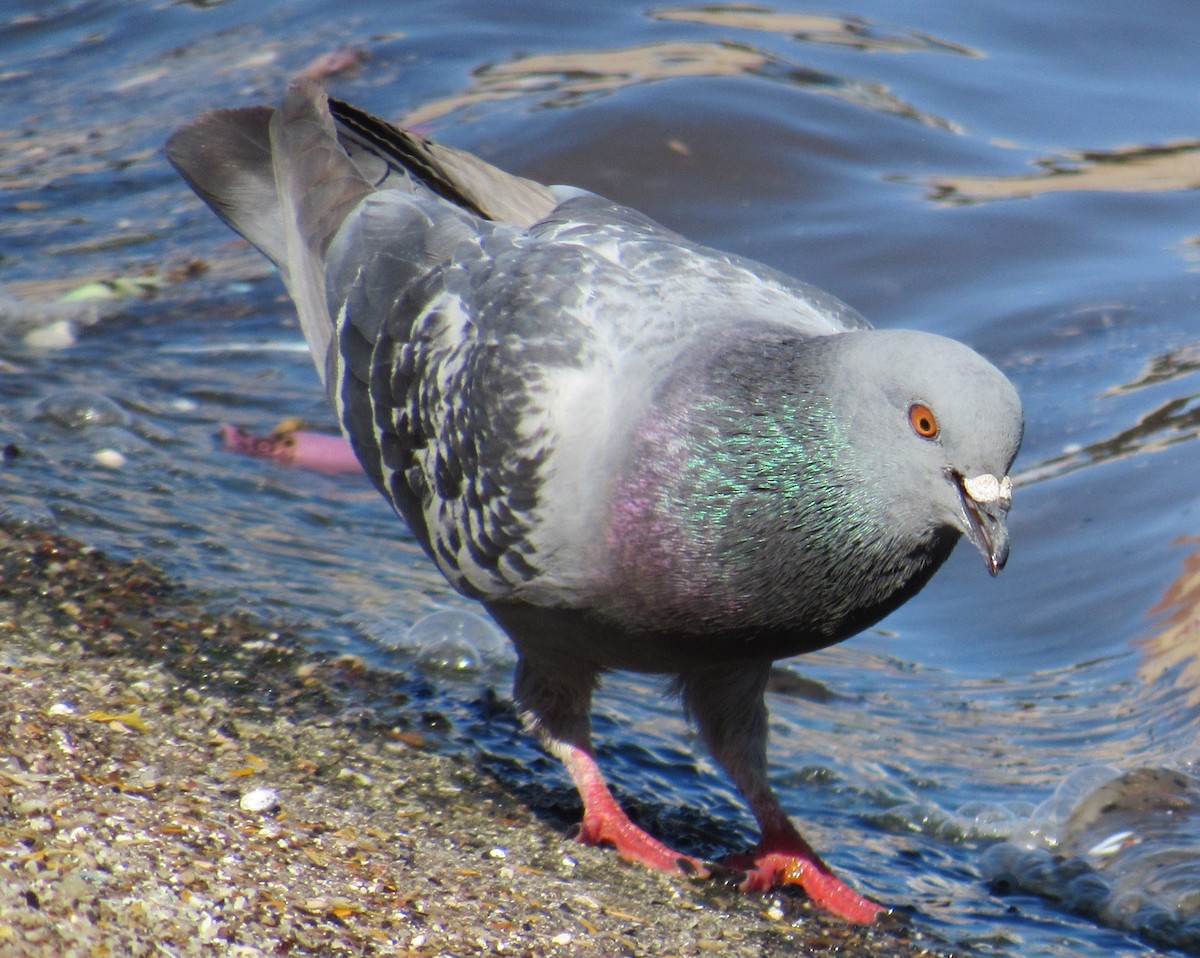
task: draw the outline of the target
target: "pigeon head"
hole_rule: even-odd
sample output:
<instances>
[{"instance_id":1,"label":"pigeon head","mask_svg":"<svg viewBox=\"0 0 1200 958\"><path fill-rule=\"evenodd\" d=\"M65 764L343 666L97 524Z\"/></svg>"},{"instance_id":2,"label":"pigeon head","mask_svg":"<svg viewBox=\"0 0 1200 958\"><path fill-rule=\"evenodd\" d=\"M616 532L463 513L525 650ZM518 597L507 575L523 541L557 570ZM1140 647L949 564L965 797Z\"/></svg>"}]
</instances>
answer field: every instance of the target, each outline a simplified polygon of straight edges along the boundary
<instances>
[{"instance_id":1,"label":"pigeon head","mask_svg":"<svg viewBox=\"0 0 1200 958\"><path fill-rule=\"evenodd\" d=\"M980 552L990 573L995 576L1008 560L1009 538L1005 521L1013 492L1008 472L1019 448L1023 432L1023 414L1017 391L1003 374L969 347L941 336L905 330L876 330L861 334L845 334L828 340L829 393L841 408L841 417L858 461L861 478L887 508L898 531L919 538L924 530L949 529L962 534Z\"/></svg>"}]
</instances>

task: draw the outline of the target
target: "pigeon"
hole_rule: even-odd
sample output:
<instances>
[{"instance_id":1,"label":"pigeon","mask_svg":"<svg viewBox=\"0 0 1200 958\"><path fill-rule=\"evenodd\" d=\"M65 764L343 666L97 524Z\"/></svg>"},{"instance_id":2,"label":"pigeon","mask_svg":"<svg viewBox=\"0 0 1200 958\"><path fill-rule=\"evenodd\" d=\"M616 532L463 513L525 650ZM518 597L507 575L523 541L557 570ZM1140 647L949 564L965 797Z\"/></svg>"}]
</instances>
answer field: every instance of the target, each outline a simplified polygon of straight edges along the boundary
<instances>
[{"instance_id":1,"label":"pigeon","mask_svg":"<svg viewBox=\"0 0 1200 958\"><path fill-rule=\"evenodd\" d=\"M964 535L995 576L1009 555L1010 468L1021 443L1024 416L1016 389L998 369L964 344L927 332L877 329L839 299L768 267L690 241L631 209L574 186L548 186L504 172L475 156L401 129L328 95L312 81L294 81L279 105L213 110L182 127L167 142L167 157L201 199L278 267L345 435L367 474L454 588L483 604L516 646L514 701L525 725L568 771L584 805L578 839L614 847L623 859L668 873L733 881L750 893L795 884L818 906L853 922L870 922L886 909L840 880L796 829L768 782L766 686L774 661L838 643L873 624L920 591ZM665 675L708 750L741 791L761 830L758 846L715 863L675 850L633 823L614 797L595 759L588 713L601 676L619 670Z\"/></svg>"}]
</instances>

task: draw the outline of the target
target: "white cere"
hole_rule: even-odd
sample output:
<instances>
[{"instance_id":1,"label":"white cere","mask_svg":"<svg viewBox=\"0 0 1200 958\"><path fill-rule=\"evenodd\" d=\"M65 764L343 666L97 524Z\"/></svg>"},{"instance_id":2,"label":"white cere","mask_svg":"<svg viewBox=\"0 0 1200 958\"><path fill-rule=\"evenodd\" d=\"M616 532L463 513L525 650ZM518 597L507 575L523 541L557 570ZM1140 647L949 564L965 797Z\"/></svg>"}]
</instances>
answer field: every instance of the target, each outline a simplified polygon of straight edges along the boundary
<instances>
[{"instance_id":1,"label":"white cere","mask_svg":"<svg viewBox=\"0 0 1200 958\"><path fill-rule=\"evenodd\" d=\"M1003 507L1008 508L1011 503L1012 495L1012 485L1011 480L1008 476L998 479L994 475L985 473L978 476L963 479L963 486L969 496L978 503L990 503L999 501Z\"/></svg>"}]
</instances>

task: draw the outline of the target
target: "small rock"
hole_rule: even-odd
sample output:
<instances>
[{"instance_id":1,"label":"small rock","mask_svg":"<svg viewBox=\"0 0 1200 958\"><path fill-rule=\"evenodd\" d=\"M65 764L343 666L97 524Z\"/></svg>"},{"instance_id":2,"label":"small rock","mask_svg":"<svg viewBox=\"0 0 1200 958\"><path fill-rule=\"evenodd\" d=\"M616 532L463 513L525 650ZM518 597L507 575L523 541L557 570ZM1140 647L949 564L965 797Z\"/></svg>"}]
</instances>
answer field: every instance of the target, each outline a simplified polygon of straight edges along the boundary
<instances>
[{"instance_id":1,"label":"small rock","mask_svg":"<svg viewBox=\"0 0 1200 958\"><path fill-rule=\"evenodd\" d=\"M77 871L67 872L59 881L58 886L59 891L70 900L77 902L82 901L89 901L96 897L96 892L90 883Z\"/></svg>"},{"instance_id":2,"label":"small rock","mask_svg":"<svg viewBox=\"0 0 1200 958\"><path fill-rule=\"evenodd\" d=\"M350 768L343 768L337 775L338 780L348 780L359 786L368 787L372 784L373 780L369 775Z\"/></svg>"},{"instance_id":3,"label":"small rock","mask_svg":"<svg viewBox=\"0 0 1200 958\"><path fill-rule=\"evenodd\" d=\"M275 789L267 787L257 787L246 793L241 798L239 804L242 810L257 813L268 812L280 806L280 796Z\"/></svg>"},{"instance_id":4,"label":"small rock","mask_svg":"<svg viewBox=\"0 0 1200 958\"><path fill-rule=\"evenodd\" d=\"M94 461L103 468L112 469L119 469L126 465L127 459L122 453L117 450L109 448L105 448L96 451L93 455Z\"/></svg>"},{"instance_id":5,"label":"small rock","mask_svg":"<svg viewBox=\"0 0 1200 958\"><path fill-rule=\"evenodd\" d=\"M59 350L72 346L76 341L76 331L75 324L68 320L58 320L45 326L31 330L25 334L23 338L26 345L36 349Z\"/></svg>"}]
</instances>

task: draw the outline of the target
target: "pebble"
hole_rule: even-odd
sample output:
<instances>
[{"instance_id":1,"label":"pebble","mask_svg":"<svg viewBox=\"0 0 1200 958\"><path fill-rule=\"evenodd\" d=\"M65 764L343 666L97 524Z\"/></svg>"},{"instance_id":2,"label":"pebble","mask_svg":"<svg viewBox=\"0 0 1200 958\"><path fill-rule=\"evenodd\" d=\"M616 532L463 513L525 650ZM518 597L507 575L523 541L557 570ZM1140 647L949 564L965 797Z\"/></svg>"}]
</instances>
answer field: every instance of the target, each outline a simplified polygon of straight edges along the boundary
<instances>
[{"instance_id":1,"label":"pebble","mask_svg":"<svg viewBox=\"0 0 1200 958\"><path fill-rule=\"evenodd\" d=\"M40 328L32 330L25 334L23 338L26 345L37 349L60 350L73 345L76 341L76 331L74 323L68 320L58 320Z\"/></svg>"},{"instance_id":2,"label":"pebble","mask_svg":"<svg viewBox=\"0 0 1200 958\"><path fill-rule=\"evenodd\" d=\"M109 448L105 448L96 451L93 455L94 461L103 468L112 469L119 469L125 466L127 462L127 458L120 452L114 449Z\"/></svg>"},{"instance_id":3,"label":"pebble","mask_svg":"<svg viewBox=\"0 0 1200 958\"><path fill-rule=\"evenodd\" d=\"M350 781L362 787L368 787L372 784L373 780L371 776L351 768L343 768L338 773L336 778L340 781Z\"/></svg>"},{"instance_id":4,"label":"pebble","mask_svg":"<svg viewBox=\"0 0 1200 958\"><path fill-rule=\"evenodd\" d=\"M239 803L242 810L250 812L265 812L280 806L280 796L275 789L268 787L256 787L242 796Z\"/></svg>"},{"instance_id":5,"label":"pebble","mask_svg":"<svg viewBox=\"0 0 1200 958\"><path fill-rule=\"evenodd\" d=\"M95 897L95 891L89 882L75 870L64 875L59 881L59 890L67 899L77 902L91 899Z\"/></svg>"}]
</instances>

